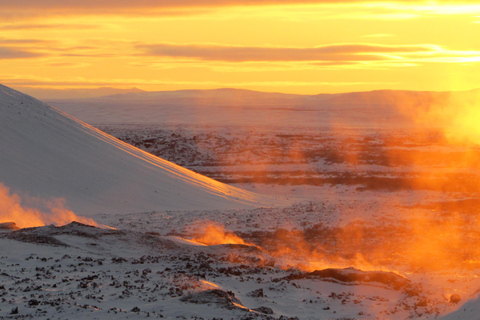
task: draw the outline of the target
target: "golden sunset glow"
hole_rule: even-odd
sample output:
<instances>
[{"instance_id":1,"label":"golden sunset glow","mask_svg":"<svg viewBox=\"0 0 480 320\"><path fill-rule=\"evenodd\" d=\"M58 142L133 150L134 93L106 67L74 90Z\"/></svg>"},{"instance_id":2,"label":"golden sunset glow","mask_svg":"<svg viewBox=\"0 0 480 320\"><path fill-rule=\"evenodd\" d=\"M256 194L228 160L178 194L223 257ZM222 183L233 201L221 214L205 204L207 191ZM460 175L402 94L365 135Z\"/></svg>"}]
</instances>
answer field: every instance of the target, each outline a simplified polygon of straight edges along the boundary
<instances>
[{"instance_id":1,"label":"golden sunset glow","mask_svg":"<svg viewBox=\"0 0 480 320\"><path fill-rule=\"evenodd\" d=\"M73 212L64 206L64 201L60 199L52 199L48 200L36 199L37 202L41 202L43 206L47 208L47 212L26 206L22 204L22 200L17 194L11 194L10 190L0 182L0 223L14 222L18 228L25 228L43 226L51 224L58 225L64 225L74 221L94 226L99 226L95 221L89 218L78 216ZM110 227L106 226L104 227L115 229Z\"/></svg>"},{"instance_id":2,"label":"golden sunset glow","mask_svg":"<svg viewBox=\"0 0 480 320\"><path fill-rule=\"evenodd\" d=\"M222 1L106 1L99 2L91 1L5 1L0 2L0 75L2 83L28 93L35 89L97 88L101 87L128 88L135 87L149 91L230 87L266 91L307 94L373 90L379 89L433 90L437 91L464 90L480 87L480 6L474 2L406 1L387 2L377 1Z\"/></svg>"},{"instance_id":3,"label":"golden sunset glow","mask_svg":"<svg viewBox=\"0 0 480 320\"><path fill-rule=\"evenodd\" d=\"M242 239L233 233L226 231L224 226L211 223L207 223L201 227L201 233L198 238L192 239L196 242L201 243L207 245L234 244L246 244Z\"/></svg>"}]
</instances>

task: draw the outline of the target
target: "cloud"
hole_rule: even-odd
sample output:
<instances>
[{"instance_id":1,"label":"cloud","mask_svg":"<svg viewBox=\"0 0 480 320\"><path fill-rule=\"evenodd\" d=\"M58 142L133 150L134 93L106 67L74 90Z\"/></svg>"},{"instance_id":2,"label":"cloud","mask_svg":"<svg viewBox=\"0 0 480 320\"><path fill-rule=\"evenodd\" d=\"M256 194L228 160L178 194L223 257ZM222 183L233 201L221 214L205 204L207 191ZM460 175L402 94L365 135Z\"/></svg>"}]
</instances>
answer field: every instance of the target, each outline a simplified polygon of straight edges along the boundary
<instances>
[{"instance_id":1,"label":"cloud","mask_svg":"<svg viewBox=\"0 0 480 320\"><path fill-rule=\"evenodd\" d=\"M51 44L51 41L42 40L38 39L14 39L0 38L0 44L13 45L42 45Z\"/></svg>"},{"instance_id":2,"label":"cloud","mask_svg":"<svg viewBox=\"0 0 480 320\"><path fill-rule=\"evenodd\" d=\"M134 79L96 79L74 78L51 79L47 78L28 76L23 77L19 76L0 75L4 84L14 86L27 87L62 88L74 88L81 87L85 88L90 87L96 87L103 86L116 85L120 86L125 85L138 84L138 81Z\"/></svg>"},{"instance_id":3,"label":"cloud","mask_svg":"<svg viewBox=\"0 0 480 320\"><path fill-rule=\"evenodd\" d=\"M0 25L0 30L6 30L4 31L15 30L25 30L46 29L95 29L104 27L100 25L86 24L65 24L61 23L55 24L15 24L11 23L13 24L8 24Z\"/></svg>"},{"instance_id":4,"label":"cloud","mask_svg":"<svg viewBox=\"0 0 480 320\"><path fill-rule=\"evenodd\" d=\"M123 52L116 52L112 50L112 46L119 45L125 45L125 43L121 41L104 41L92 39L84 41L78 41L78 45L70 45L69 41L54 40L2 38L0 36L0 47L3 48L3 57L16 58L14 53L18 53L18 58L25 58L42 56L63 57L102 58L109 58L122 56ZM132 46L132 42L128 42L127 45ZM0 52L0 60L2 57L1 50Z\"/></svg>"},{"instance_id":5,"label":"cloud","mask_svg":"<svg viewBox=\"0 0 480 320\"><path fill-rule=\"evenodd\" d=\"M95 0L52 0L48 1L28 0L0 0L0 14L4 19L17 20L33 16L78 15L115 15L119 14L128 15L160 15L164 16L175 15L193 15L205 13L214 8L223 7L254 6L313 5L336 5L340 6L351 5L364 5L368 6L375 5L390 7L394 9L400 9L404 7L412 8L412 6L418 6L416 10L439 14L455 14L459 13L472 14L472 9L453 9L450 7L477 7L478 2L471 0L456 1L450 0L440 2L405 0L395 0L387 2L380 0L265 0L207 0L203 1L193 0L105 0L101 1ZM435 9L438 7L445 7L442 9Z\"/></svg>"},{"instance_id":6,"label":"cloud","mask_svg":"<svg viewBox=\"0 0 480 320\"><path fill-rule=\"evenodd\" d=\"M199 2L198 0L139 0L135 1L127 0L107 0L103 1L93 0L71 0L67 1L63 0L37 1L39 0L19 0L15 1L7 0L0 0L0 6L8 8L16 7L31 8L113 8L162 7L194 7L217 6L259 5L305 4L365 3L383 3L386 1L380 0L207 0ZM394 0L390 3L417 4L429 4L429 1L416 0ZM443 3L460 4L474 4L478 1L470 0L457 1L453 0L441 2Z\"/></svg>"},{"instance_id":7,"label":"cloud","mask_svg":"<svg viewBox=\"0 0 480 320\"><path fill-rule=\"evenodd\" d=\"M390 34L386 34L381 33L377 34L371 34L362 36L362 37L369 38L378 38L391 37L394 35Z\"/></svg>"},{"instance_id":8,"label":"cloud","mask_svg":"<svg viewBox=\"0 0 480 320\"><path fill-rule=\"evenodd\" d=\"M452 50L436 45L428 44L406 45L386 45L357 43L359 44L336 44L312 47L273 47L261 46L257 47L231 46L212 44L182 44L161 43L157 44L137 44L136 49L140 51L140 55L159 58L158 64L162 62L173 64L199 62L205 63L212 62L233 64L238 63L262 63L268 67L267 63L288 64L298 63L304 66L349 66L362 67L399 67L414 66L427 63L475 63L480 62L480 51L470 50Z\"/></svg>"},{"instance_id":9,"label":"cloud","mask_svg":"<svg viewBox=\"0 0 480 320\"><path fill-rule=\"evenodd\" d=\"M109 50L109 48L102 47L88 46L64 47L60 47L54 48L50 48L49 51L56 56L61 57L74 58L78 57L83 58L109 58L124 57L120 52L110 53L114 50Z\"/></svg>"},{"instance_id":10,"label":"cloud","mask_svg":"<svg viewBox=\"0 0 480 320\"><path fill-rule=\"evenodd\" d=\"M26 50L12 48L6 47L1 47L0 45L0 60L5 59L20 59L35 58L47 56L47 54Z\"/></svg>"},{"instance_id":11,"label":"cloud","mask_svg":"<svg viewBox=\"0 0 480 320\"><path fill-rule=\"evenodd\" d=\"M163 80L127 79L101 79L71 78L53 79L29 76L15 76L4 74L0 74L3 84L17 88L46 88L55 89L80 88L96 88L101 87L128 88L148 85L163 86L173 86L191 88L192 86L200 88L205 87L213 88L228 87L267 87L271 86L278 87L307 86L315 87L318 86L340 86L338 87L357 85L367 85L378 84L374 82L342 82L334 81L330 82L320 81L249 81L234 81L230 82L204 81L185 81Z\"/></svg>"},{"instance_id":12,"label":"cloud","mask_svg":"<svg viewBox=\"0 0 480 320\"><path fill-rule=\"evenodd\" d=\"M185 84L198 83L196 82L188 82L165 80L150 80L135 78L97 78L75 77L52 78L28 75L0 74L0 79L2 79L2 84L18 88L26 87L33 88L51 88L55 89L78 88L87 88L110 87L120 88L141 86L144 85L154 85L177 84Z\"/></svg>"},{"instance_id":13,"label":"cloud","mask_svg":"<svg viewBox=\"0 0 480 320\"><path fill-rule=\"evenodd\" d=\"M238 6L239 5L266 5L297 4L304 3L308 4L323 3L336 3L340 2L347 3L351 3L366 2L353 0L339 1L297 0L209 0L200 2L197 0L139 0L135 1L127 0L112 0L108 1L86 0L72 0L68 1L60 0L41 1L35 0L20 0L16 1L6 0L0 0L0 8L15 9L24 8L46 10L58 10L67 9L88 10L92 11L106 9L113 11L129 9L146 8L171 8L194 7Z\"/></svg>"},{"instance_id":14,"label":"cloud","mask_svg":"<svg viewBox=\"0 0 480 320\"><path fill-rule=\"evenodd\" d=\"M79 68L88 66L91 64L85 63L81 63L63 62L60 62L56 63L51 63L47 65L53 67L68 68Z\"/></svg>"},{"instance_id":15,"label":"cloud","mask_svg":"<svg viewBox=\"0 0 480 320\"><path fill-rule=\"evenodd\" d=\"M60 41L33 39L16 39L0 38L0 59L20 59L43 57L47 56L66 57L110 58L118 56L118 54L109 54L107 49L103 46L97 45L96 44L90 45L64 46Z\"/></svg>"},{"instance_id":16,"label":"cloud","mask_svg":"<svg viewBox=\"0 0 480 320\"><path fill-rule=\"evenodd\" d=\"M183 45L164 43L152 44L136 45L137 49L141 51L143 55L173 58L182 58L198 60L215 61L242 62L265 61L297 61L336 62L363 61L380 61L392 59L392 56L396 55L416 53L431 53L435 52L435 47L430 45L401 45L397 46L362 44L336 44L324 46L310 47L255 47L229 46L210 44L205 45L199 44L185 44Z\"/></svg>"}]
</instances>

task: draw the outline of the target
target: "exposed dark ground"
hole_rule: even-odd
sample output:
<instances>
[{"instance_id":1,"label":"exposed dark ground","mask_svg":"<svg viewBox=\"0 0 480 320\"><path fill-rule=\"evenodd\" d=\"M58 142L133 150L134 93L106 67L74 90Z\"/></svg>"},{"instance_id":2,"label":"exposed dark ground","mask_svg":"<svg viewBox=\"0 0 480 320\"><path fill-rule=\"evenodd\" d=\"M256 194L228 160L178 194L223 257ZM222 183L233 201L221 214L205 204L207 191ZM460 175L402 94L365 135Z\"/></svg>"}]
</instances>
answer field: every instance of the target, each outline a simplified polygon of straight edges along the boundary
<instances>
[{"instance_id":1,"label":"exposed dark ground","mask_svg":"<svg viewBox=\"0 0 480 320\"><path fill-rule=\"evenodd\" d=\"M388 191L409 190L435 190L447 192L464 191L478 193L480 186L480 148L473 146L450 145L439 132L429 130L412 132L406 130L380 131L350 129L341 131L323 130L304 132L300 129L291 129L292 133L286 134L271 130L256 131L252 129L224 128L180 128L160 129L150 126L130 125L113 125L99 127L104 131L126 142L172 162L225 183L257 183L291 185L354 185L363 190L384 190Z\"/></svg>"}]
</instances>

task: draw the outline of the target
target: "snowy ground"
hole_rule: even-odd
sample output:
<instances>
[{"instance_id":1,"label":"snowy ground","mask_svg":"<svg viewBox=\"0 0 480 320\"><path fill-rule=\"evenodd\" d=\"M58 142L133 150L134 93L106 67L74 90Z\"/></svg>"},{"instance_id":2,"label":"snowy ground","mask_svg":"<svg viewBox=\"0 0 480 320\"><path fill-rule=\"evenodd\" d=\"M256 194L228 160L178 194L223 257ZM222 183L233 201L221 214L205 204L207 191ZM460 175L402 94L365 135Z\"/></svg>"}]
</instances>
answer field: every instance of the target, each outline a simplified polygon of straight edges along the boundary
<instances>
[{"instance_id":1,"label":"snowy ground","mask_svg":"<svg viewBox=\"0 0 480 320\"><path fill-rule=\"evenodd\" d=\"M0 262L0 319L106 319L147 318L186 319L362 319L437 319L459 309L458 319L476 318L476 304L466 302L477 297L480 288L476 208L479 203L476 185L463 179L467 174L472 182L477 180L475 162L470 162L461 167L452 167L449 156L469 157L477 153L476 148L450 147L440 140L426 144L431 135L405 137L401 134L367 133L368 139L357 133L335 135L326 131L308 140L306 134L284 137L271 132L240 134L225 143L225 128L156 130L131 126L110 126L103 129L148 151L171 145L162 156L199 172L228 181L238 187L284 199L294 200L295 204L284 207L226 210L157 211L130 214L101 214L92 216L97 222L113 227L118 231L74 225L61 228L45 227L38 229L2 232ZM215 240L223 244L234 233L237 245L214 245ZM278 139L283 141L285 156L269 157L280 152ZM248 141L250 146L248 154L239 149ZM216 233L216 239L205 240L204 235ZM207 247L190 239L211 243ZM295 153L304 157L291 157L294 144Z\"/></svg>"},{"instance_id":2,"label":"snowy ground","mask_svg":"<svg viewBox=\"0 0 480 320\"><path fill-rule=\"evenodd\" d=\"M108 120L114 111L122 110L109 125L104 120L99 128L135 146L207 176L231 184L227 186L142 152L25 95L0 85L1 145L0 175L0 319L285 319L479 319L480 302L476 300L480 291L479 205L480 151L477 146L452 144L433 128L414 129L389 108L359 109L348 100L334 110L340 119L347 112L353 121L339 124L327 116L332 108L317 108L317 99L310 109L288 106L224 108L223 103L232 90L204 92L218 102L212 110L209 99L199 105L176 105L157 109L158 94L148 94L150 103L132 108L131 102L145 103L145 96L129 100L122 97L104 98L106 106L83 108L83 100L69 106L94 118L100 113ZM101 228L74 223L60 227L48 226L17 230L7 221L48 217L41 207L69 220L77 214L95 220ZM121 119L131 119L133 113L138 119L157 120L156 124L122 124ZM290 103L287 96L273 94L265 102ZM191 94L194 102L198 92L174 92L172 102ZM241 93L254 101L260 93ZM172 117L162 117L162 112L173 113ZM270 125L261 126L268 119L274 119Z\"/></svg>"},{"instance_id":3,"label":"snowy ground","mask_svg":"<svg viewBox=\"0 0 480 320\"><path fill-rule=\"evenodd\" d=\"M175 237L164 237L156 234L122 230L105 230L74 224L59 228L49 227L4 232L1 241L4 248L0 262L2 272L0 312L1 319L117 319L140 318L195 319L272 319L296 317L300 319L398 319L415 318L432 319L457 307L457 300L480 285L466 278L466 273L446 274L442 272L398 274L384 271L361 271L354 269L323 269L312 272L287 267L281 260L256 247L244 245L200 246ZM451 295L454 290L458 296Z\"/></svg>"}]
</instances>

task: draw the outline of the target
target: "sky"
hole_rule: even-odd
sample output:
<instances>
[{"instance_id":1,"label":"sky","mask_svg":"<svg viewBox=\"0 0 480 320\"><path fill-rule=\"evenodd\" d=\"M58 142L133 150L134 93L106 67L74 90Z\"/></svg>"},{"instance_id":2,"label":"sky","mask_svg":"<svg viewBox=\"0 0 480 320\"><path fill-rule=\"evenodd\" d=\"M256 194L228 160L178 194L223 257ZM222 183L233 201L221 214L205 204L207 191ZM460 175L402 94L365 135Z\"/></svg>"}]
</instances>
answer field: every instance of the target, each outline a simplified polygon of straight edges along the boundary
<instances>
[{"instance_id":1,"label":"sky","mask_svg":"<svg viewBox=\"0 0 480 320\"><path fill-rule=\"evenodd\" d=\"M46 93L53 98L65 89L95 89L105 87L121 89L137 88L149 91L189 89L235 88L301 94L333 93L385 89L444 91L480 88L480 2L470 1L370 1L226 0L102 0L0 0L0 83L24 92Z\"/></svg>"}]
</instances>

